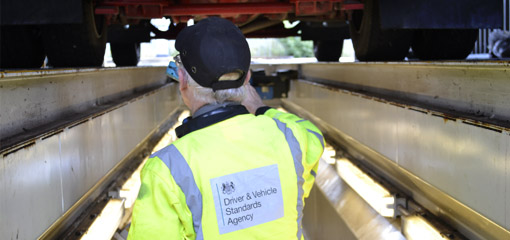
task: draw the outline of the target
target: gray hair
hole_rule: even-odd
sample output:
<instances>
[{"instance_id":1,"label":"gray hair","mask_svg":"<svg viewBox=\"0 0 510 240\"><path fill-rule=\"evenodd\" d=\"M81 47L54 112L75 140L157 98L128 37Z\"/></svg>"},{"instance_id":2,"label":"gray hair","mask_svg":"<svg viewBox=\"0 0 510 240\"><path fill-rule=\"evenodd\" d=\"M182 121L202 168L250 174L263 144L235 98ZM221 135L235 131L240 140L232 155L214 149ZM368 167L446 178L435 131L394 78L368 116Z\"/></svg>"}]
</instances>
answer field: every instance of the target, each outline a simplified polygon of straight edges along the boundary
<instances>
[{"instance_id":1,"label":"gray hair","mask_svg":"<svg viewBox=\"0 0 510 240\"><path fill-rule=\"evenodd\" d=\"M235 102L240 103L244 100L246 91L244 85L238 88L219 90L215 92L210 88L203 87L198 84L189 74L184 67L180 66L184 74L183 77L187 79L188 85L196 99L209 104L220 104L228 101L231 102Z\"/></svg>"}]
</instances>

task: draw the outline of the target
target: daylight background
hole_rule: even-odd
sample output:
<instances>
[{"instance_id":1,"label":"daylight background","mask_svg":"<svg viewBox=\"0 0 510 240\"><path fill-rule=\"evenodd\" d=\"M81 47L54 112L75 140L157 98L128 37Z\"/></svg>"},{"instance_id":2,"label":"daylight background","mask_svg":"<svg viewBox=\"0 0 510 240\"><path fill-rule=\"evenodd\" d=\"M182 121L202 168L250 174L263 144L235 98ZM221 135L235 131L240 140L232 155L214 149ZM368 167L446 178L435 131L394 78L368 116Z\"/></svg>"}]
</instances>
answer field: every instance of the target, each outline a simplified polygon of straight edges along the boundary
<instances>
[{"instance_id":1,"label":"daylight background","mask_svg":"<svg viewBox=\"0 0 510 240\"><path fill-rule=\"evenodd\" d=\"M287 37L289 38L271 39L248 39L249 44L252 56L252 63L278 63L282 62L289 63L293 63L316 62L313 52L313 41L301 41L299 37ZM141 43L141 54L138 66L166 66L173 56L177 54L174 45L176 40L155 39L148 43ZM339 62L354 62L354 50L350 39L344 40L343 51ZM154 19L150 22L162 31L166 31L170 22L168 19ZM105 57L104 67L115 67L111 55L109 43L108 42Z\"/></svg>"}]
</instances>

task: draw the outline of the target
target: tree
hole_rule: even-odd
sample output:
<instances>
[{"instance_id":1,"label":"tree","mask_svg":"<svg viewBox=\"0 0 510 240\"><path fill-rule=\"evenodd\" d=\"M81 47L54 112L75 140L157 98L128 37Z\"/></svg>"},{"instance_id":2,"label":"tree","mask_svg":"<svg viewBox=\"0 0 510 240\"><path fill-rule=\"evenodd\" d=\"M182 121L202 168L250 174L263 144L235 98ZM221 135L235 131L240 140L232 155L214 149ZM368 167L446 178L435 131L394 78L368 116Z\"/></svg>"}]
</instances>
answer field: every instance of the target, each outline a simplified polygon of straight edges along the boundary
<instances>
[{"instance_id":1,"label":"tree","mask_svg":"<svg viewBox=\"0 0 510 240\"><path fill-rule=\"evenodd\" d=\"M288 38L284 38L278 39L278 41L283 47L285 51L285 55L287 56L300 57L314 57L313 50L313 41L301 41L299 37L286 37Z\"/></svg>"}]
</instances>

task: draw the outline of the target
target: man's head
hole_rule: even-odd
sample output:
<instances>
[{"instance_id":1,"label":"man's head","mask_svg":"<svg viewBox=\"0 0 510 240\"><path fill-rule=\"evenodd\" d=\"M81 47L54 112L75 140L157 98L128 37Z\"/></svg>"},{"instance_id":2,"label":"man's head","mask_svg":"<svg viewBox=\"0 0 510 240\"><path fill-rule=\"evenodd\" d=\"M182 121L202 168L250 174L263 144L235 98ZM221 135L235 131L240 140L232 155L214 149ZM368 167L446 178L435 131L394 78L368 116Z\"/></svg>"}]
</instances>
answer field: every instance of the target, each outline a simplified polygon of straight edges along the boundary
<instances>
[{"instance_id":1,"label":"man's head","mask_svg":"<svg viewBox=\"0 0 510 240\"><path fill-rule=\"evenodd\" d=\"M181 79L181 91L186 105L190 106L188 97L200 99L204 104L229 101L241 102L244 95L244 90L243 86L249 74L249 68L251 56L248 44L244 36L239 29L234 24L227 20L215 17L211 17L203 20L192 26L186 28L178 35L175 46L179 53L180 62L179 73L179 79Z\"/></svg>"}]
</instances>

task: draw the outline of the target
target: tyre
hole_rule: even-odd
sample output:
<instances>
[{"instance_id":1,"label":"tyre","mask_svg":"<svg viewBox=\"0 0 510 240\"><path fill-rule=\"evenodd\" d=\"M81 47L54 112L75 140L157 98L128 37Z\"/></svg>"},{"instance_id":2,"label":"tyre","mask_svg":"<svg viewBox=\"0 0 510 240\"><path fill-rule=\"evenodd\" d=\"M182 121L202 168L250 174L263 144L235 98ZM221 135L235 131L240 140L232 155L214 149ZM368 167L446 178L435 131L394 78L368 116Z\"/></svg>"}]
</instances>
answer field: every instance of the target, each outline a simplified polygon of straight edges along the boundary
<instances>
[{"instance_id":1,"label":"tyre","mask_svg":"<svg viewBox=\"0 0 510 240\"><path fill-rule=\"evenodd\" d=\"M110 48L113 60L117 67L124 66L135 66L138 64L140 57L140 43L110 43Z\"/></svg>"},{"instance_id":2,"label":"tyre","mask_svg":"<svg viewBox=\"0 0 510 240\"><path fill-rule=\"evenodd\" d=\"M478 29L424 29L422 30L416 30L414 33L411 45L414 55L420 59L427 60L465 59L472 51L475 43L478 37Z\"/></svg>"},{"instance_id":3,"label":"tyre","mask_svg":"<svg viewBox=\"0 0 510 240\"><path fill-rule=\"evenodd\" d=\"M412 31L406 30L395 30L389 29L385 30L381 29L378 0L366 0L364 10L357 10L353 11L351 18L349 22L350 34L352 39L356 57L361 61L396 61L404 59L409 49L412 36Z\"/></svg>"},{"instance_id":4,"label":"tyre","mask_svg":"<svg viewBox=\"0 0 510 240\"><path fill-rule=\"evenodd\" d=\"M42 66L44 61L45 56L40 32L37 28L30 26L2 26L0 29L0 41L1 45L0 54L0 68L38 68Z\"/></svg>"},{"instance_id":5,"label":"tyre","mask_svg":"<svg viewBox=\"0 0 510 240\"><path fill-rule=\"evenodd\" d=\"M314 40L313 42L314 50L314 54L318 61L323 62L323 61L338 62L339 59L342 53L343 45L343 39L339 39L341 40Z\"/></svg>"},{"instance_id":6,"label":"tyre","mask_svg":"<svg viewBox=\"0 0 510 240\"><path fill-rule=\"evenodd\" d=\"M83 0L83 22L80 24L72 24L52 25L46 26L43 35L44 45L49 64L55 67L95 67L102 66L104 58L107 36L107 31L106 22L104 16L96 16L94 13L94 7L91 0Z\"/></svg>"}]
</instances>

